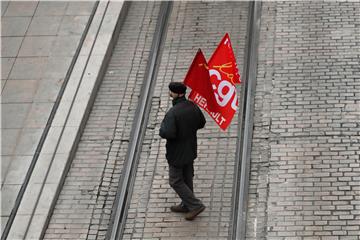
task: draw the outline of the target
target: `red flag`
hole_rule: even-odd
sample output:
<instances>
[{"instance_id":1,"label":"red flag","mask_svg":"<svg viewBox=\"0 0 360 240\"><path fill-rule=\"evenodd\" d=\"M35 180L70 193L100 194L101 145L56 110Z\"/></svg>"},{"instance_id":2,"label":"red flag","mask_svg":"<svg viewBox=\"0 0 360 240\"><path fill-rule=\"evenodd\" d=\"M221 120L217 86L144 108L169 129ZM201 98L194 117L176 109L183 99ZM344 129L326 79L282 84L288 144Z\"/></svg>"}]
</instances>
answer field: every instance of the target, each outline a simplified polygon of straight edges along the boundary
<instances>
[{"instance_id":1,"label":"red flag","mask_svg":"<svg viewBox=\"0 0 360 240\"><path fill-rule=\"evenodd\" d=\"M215 111L210 111L206 106L206 100L202 94L203 94L193 90L188 97L207 112L219 126L224 131L229 125L237 109L238 103L236 92L235 83L240 83L240 76L239 76L233 51L231 45L229 35L226 33L219 45L213 54L208 64L208 71L210 76L211 90L215 96L216 106Z\"/></svg>"},{"instance_id":2,"label":"red flag","mask_svg":"<svg viewBox=\"0 0 360 240\"><path fill-rule=\"evenodd\" d=\"M217 110L217 103L214 94L212 86L210 81L210 77L208 68L206 60L200 48L195 56L191 65L184 80L184 84L190 87L194 91L198 93L202 96L202 101L199 101L198 104L199 105L206 110L207 109L213 111Z\"/></svg>"},{"instance_id":3,"label":"red flag","mask_svg":"<svg viewBox=\"0 0 360 240\"><path fill-rule=\"evenodd\" d=\"M236 61L232 47L229 35L226 33L211 57L209 61L209 65L212 69L216 69L217 70L228 80L235 85L236 84L240 84L241 82L240 77L237 66Z\"/></svg>"}]
</instances>

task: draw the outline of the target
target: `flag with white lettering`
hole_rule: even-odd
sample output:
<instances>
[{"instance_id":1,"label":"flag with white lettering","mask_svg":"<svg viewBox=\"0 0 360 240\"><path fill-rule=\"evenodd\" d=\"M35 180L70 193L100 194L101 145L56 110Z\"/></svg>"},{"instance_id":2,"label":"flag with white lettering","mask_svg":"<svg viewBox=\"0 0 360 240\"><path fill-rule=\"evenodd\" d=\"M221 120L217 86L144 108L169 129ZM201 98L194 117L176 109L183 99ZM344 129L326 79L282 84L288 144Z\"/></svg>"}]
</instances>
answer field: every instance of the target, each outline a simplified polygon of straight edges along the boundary
<instances>
[{"instance_id":1,"label":"flag with white lettering","mask_svg":"<svg viewBox=\"0 0 360 240\"><path fill-rule=\"evenodd\" d=\"M184 80L184 84L191 88L192 90L196 92L202 96L202 100L198 104L202 106L202 108L207 109L207 111L217 111L217 104L210 80L210 77L207 63L205 58L200 48L195 56L193 61Z\"/></svg>"},{"instance_id":2,"label":"flag with white lettering","mask_svg":"<svg viewBox=\"0 0 360 240\"><path fill-rule=\"evenodd\" d=\"M210 106L206 96L202 96L205 94L192 89L189 98L208 113L219 126L222 130L226 130L230 123L238 107L238 101L236 91L235 84L241 82L237 67L236 62L230 40L229 35L226 33L210 59L208 66L208 70L213 93L216 102L214 106Z\"/></svg>"}]
</instances>

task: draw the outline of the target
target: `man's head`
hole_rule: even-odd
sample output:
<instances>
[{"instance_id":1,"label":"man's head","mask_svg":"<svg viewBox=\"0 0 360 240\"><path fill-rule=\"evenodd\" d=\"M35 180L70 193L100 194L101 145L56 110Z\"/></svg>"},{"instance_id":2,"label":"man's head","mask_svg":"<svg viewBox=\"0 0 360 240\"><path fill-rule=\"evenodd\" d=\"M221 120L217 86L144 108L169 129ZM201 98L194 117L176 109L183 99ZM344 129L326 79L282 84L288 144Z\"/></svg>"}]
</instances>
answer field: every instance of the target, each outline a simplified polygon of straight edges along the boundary
<instances>
[{"instance_id":1,"label":"man's head","mask_svg":"<svg viewBox=\"0 0 360 240\"><path fill-rule=\"evenodd\" d=\"M168 87L169 87L169 95L174 99L184 96L184 95L186 91L186 86L181 82L171 82Z\"/></svg>"}]
</instances>

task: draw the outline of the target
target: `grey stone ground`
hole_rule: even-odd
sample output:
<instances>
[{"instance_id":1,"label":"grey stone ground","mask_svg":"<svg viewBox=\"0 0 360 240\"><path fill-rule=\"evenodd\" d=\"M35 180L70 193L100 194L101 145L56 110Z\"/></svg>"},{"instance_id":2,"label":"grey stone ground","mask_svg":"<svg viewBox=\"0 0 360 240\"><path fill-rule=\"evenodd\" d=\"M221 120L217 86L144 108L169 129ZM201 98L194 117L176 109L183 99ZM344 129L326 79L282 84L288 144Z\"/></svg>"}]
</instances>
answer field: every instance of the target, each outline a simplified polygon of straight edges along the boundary
<instances>
[{"instance_id":1,"label":"grey stone ground","mask_svg":"<svg viewBox=\"0 0 360 240\"><path fill-rule=\"evenodd\" d=\"M227 238L230 219L234 161L236 138L237 121L235 117L233 126L224 134L208 117L208 125L206 130L201 131L199 138L199 160L196 166L196 190L199 197L203 199L208 208L197 221L192 224L185 221L181 215L170 213L168 208L179 200L170 188L167 181L167 165L165 160L164 143L158 136L158 127L170 103L167 86L170 81L182 80L198 47L202 47L209 58L216 47L224 32L218 32L219 27L226 31L235 39L236 53L242 56L247 20L247 3L233 3L226 8L218 3L207 4L201 3L182 3L176 2L171 17L165 48L155 91L149 124L137 173L134 193L127 221L125 238L212 238L216 239ZM45 237L47 239L72 238L104 239L117 184L126 152L132 120L146 64L147 56L156 22L159 4L150 3L146 4L134 3L129 12L129 18L125 23L107 73L101 86L92 112L71 168L62 191ZM219 7L223 15L215 17L215 9ZM144 21L143 27L137 27ZM123 58L124 54L131 58Z\"/></svg>"},{"instance_id":2,"label":"grey stone ground","mask_svg":"<svg viewBox=\"0 0 360 240\"><path fill-rule=\"evenodd\" d=\"M137 105L153 34L155 27L159 4L149 3L134 3L129 10L128 18L125 22L119 36L119 41L115 48L103 81L101 85L88 121L80 141L78 149L58 200L48 228L45 235L45 239L104 239L106 233L117 186L128 145L131 127Z\"/></svg>"},{"instance_id":3,"label":"grey stone ground","mask_svg":"<svg viewBox=\"0 0 360 240\"><path fill-rule=\"evenodd\" d=\"M360 239L360 141L360 75L359 2L300 2L264 2L262 10L259 59L255 104L255 121L247 225L247 239ZM199 133L199 158L196 164L195 191L208 207L193 223L186 222L181 214L169 213L169 207L179 201L168 185L164 143L157 135L159 124L170 104L167 92L167 82L182 80L198 47L202 48L208 59L224 32L229 31L241 72L245 44L248 2L233 2L225 4L218 2L174 2L173 10L152 104L152 109L138 168L124 238L129 239L228 239L230 219L236 136L237 132L237 117L227 132L221 132L208 116L208 126ZM130 10L97 97L74 159L47 229L45 239L104 239L107 229L118 181L127 149L132 121L135 112L160 4L136 2ZM83 27L86 23L92 4L60 2L2 2L2 76L1 80L2 98L2 137L8 141L2 141L2 222L6 219L36 145L44 127L46 115L54 102Z\"/></svg>"},{"instance_id":4,"label":"grey stone ground","mask_svg":"<svg viewBox=\"0 0 360 240\"><path fill-rule=\"evenodd\" d=\"M274 2L264 3L262 9L258 79L256 90L255 122L251 170L249 209L247 228L247 239L360 239L360 81L360 2L315 2Z\"/></svg>"},{"instance_id":5,"label":"grey stone ground","mask_svg":"<svg viewBox=\"0 0 360 240\"><path fill-rule=\"evenodd\" d=\"M199 147L199 154L195 164L195 177L194 182L195 194L203 201L207 208L195 221L191 222L186 221L183 214L175 214L170 211L170 206L178 204L180 200L168 184L168 168L165 156L165 140L159 139L158 132L160 124L166 112L171 107L171 102L168 96L168 81L182 81L197 49L201 46L208 59L225 32L229 32L237 57L240 69L242 69L242 61L245 42L248 4L244 2L235 2L224 5L220 3L176 2L173 9L161 65L153 101L150 119L140 162L137 172L134 190L126 223L124 239L227 239L230 222L237 125L237 116L233 120L232 125L226 132L222 132L214 122L207 115L207 126L198 133Z\"/></svg>"},{"instance_id":6,"label":"grey stone ground","mask_svg":"<svg viewBox=\"0 0 360 240\"><path fill-rule=\"evenodd\" d=\"M24 180L27 171L47 122L64 79L76 50L94 4L93 2L45 2L33 1L21 2L17 1L13 2L1 1L1 8L1 95L2 119L1 130L2 134L1 171L1 190L2 194L1 219L2 230L14 205L14 203L18 192Z\"/></svg>"},{"instance_id":7,"label":"grey stone ground","mask_svg":"<svg viewBox=\"0 0 360 240\"><path fill-rule=\"evenodd\" d=\"M239 63L239 69L242 69L242 61L245 42L248 4L244 2L229 3L225 5L220 3L176 2L173 9L158 79L156 86L148 129L155 128L151 131L147 131L146 138L136 178L135 187L126 224L124 239L227 239L229 230L235 154L237 123L237 116L233 120L232 125L226 132L222 132L214 122L207 116L207 126L198 133L199 147L199 154L195 164L195 194L203 201L207 208L195 221L191 222L186 221L183 214L175 214L170 212L170 206L178 204L180 200L168 184L168 167L165 158L165 140L159 139L158 134L159 127L165 113L171 107L171 102L168 96L168 81L182 81L198 47L201 47L208 59L225 32L229 32Z\"/></svg>"}]
</instances>

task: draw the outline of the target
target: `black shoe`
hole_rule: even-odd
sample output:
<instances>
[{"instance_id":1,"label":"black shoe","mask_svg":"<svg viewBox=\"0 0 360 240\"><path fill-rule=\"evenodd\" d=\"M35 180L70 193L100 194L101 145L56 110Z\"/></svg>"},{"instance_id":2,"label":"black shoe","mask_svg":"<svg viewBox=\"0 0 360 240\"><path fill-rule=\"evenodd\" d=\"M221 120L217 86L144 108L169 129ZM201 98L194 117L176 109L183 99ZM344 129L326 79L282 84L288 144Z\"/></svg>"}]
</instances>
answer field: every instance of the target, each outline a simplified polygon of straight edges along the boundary
<instances>
[{"instance_id":1,"label":"black shoe","mask_svg":"<svg viewBox=\"0 0 360 240\"><path fill-rule=\"evenodd\" d=\"M195 217L205 210L205 206L202 206L194 210L187 213L185 217L185 219L190 221L195 219Z\"/></svg>"},{"instance_id":2,"label":"black shoe","mask_svg":"<svg viewBox=\"0 0 360 240\"><path fill-rule=\"evenodd\" d=\"M181 205L174 205L176 206L171 206L170 209L172 212L177 212L186 213L190 211L185 207L184 207Z\"/></svg>"}]
</instances>

